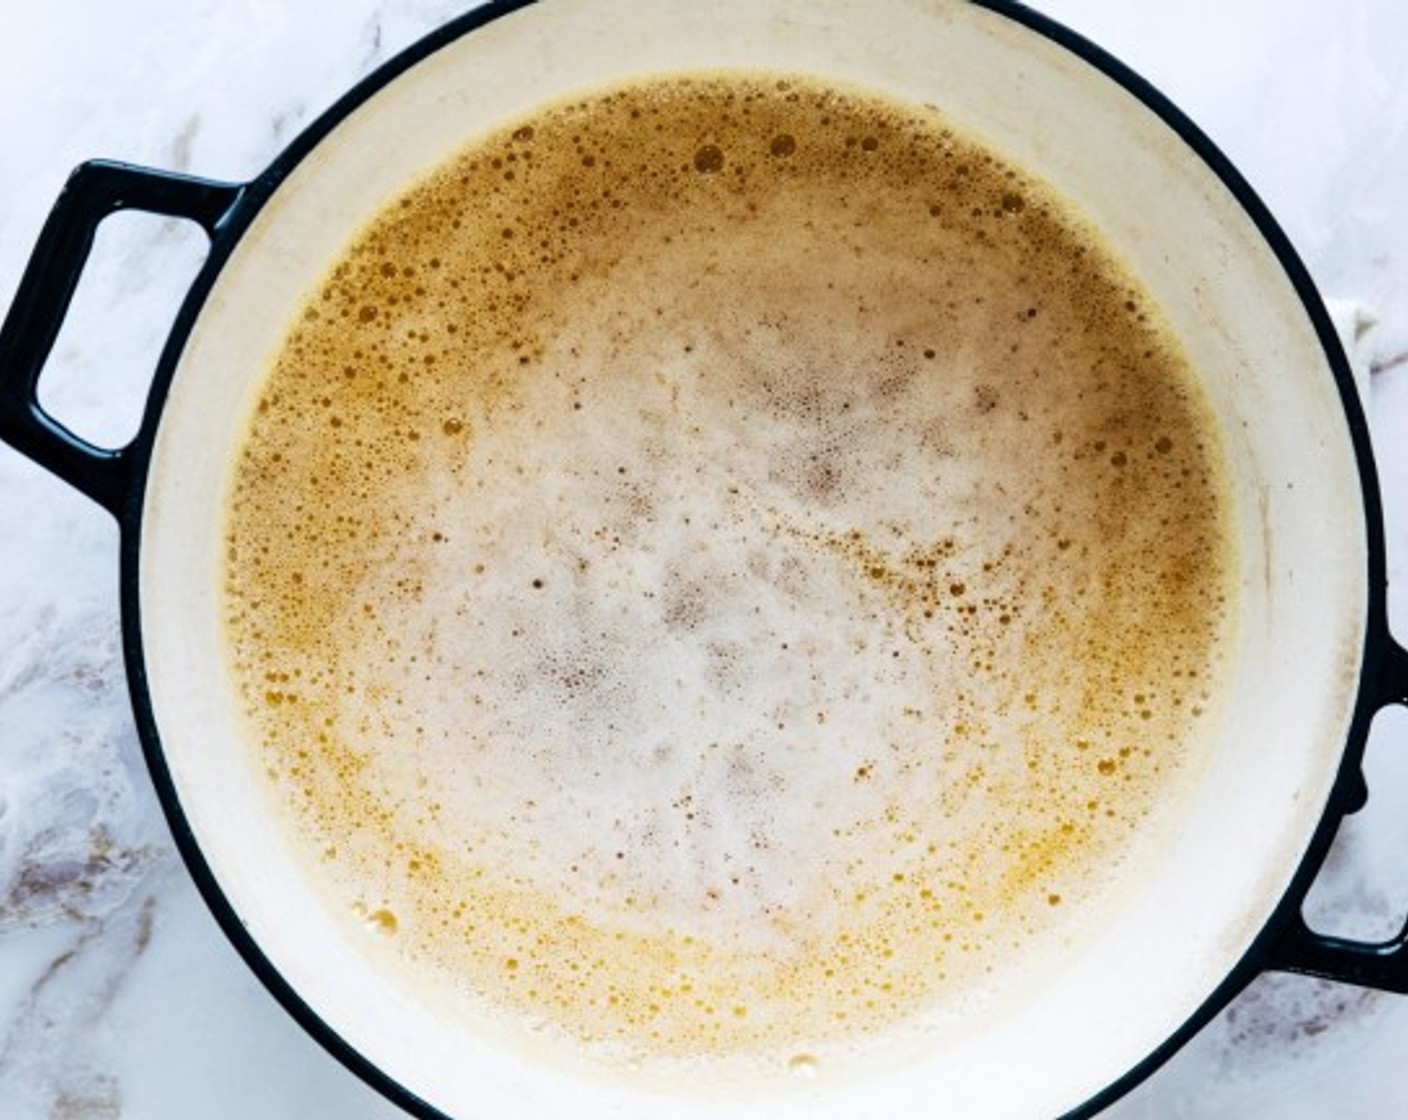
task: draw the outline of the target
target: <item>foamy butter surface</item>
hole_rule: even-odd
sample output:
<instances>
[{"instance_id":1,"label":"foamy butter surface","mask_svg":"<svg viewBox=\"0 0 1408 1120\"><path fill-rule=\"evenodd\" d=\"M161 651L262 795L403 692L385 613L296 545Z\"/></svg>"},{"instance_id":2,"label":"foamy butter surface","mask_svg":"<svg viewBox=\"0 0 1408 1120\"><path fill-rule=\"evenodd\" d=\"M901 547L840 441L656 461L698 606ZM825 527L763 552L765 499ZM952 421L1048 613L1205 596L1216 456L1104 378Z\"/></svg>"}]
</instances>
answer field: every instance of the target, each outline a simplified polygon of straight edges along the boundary
<instances>
[{"instance_id":1,"label":"foamy butter surface","mask_svg":"<svg viewBox=\"0 0 1408 1120\"><path fill-rule=\"evenodd\" d=\"M1207 695L1227 636L1231 522L1210 415L1155 309L1097 238L1045 188L927 111L775 75L656 80L549 107L489 137L403 195L358 236L298 317L259 400L231 487L227 597L231 658L260 758L288 811L290 833L343 906L422 974L503 1020L611 1063L740 1072L810 1068L923 1020L1062 931L1118 883L1120 858L1198 764Z\"/></svg>"}]
</instances>

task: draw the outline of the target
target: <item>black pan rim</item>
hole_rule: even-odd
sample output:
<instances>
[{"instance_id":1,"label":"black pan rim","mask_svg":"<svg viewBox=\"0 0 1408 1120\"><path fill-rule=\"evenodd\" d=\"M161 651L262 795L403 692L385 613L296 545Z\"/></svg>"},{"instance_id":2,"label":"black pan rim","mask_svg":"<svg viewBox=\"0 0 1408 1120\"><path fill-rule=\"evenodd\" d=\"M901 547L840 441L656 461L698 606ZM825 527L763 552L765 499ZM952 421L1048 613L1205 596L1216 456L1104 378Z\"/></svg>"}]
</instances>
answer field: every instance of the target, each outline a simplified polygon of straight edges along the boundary
<instances>
[{"instance_id":1,"label":"black pan rim","mask_svg":"<svg viewBox=\"0 0 1408 1120\"><path fill-rule=\"evenodd\" d=\"M490 22L536 4L540 0L489 0L429 33L352 86L299 135L247 187L244 196L212 242L210 254L183 303L161 355L149 393L142 426L131 447L132 487L118 515L121 536L120 599L129 691L143 753L174 842L208 909L240 957L284 1010L327 1051L366 1084L420 1120L452 1120L382 1069L348 1042L303 999L256 943L206 862L166 762L149 695L140 620L140 543L147 475L163 405L187 339L219 275L244 233L284 180L344 118L407 71L447 45ZM1365 642L1354 712L1338 775L1317 828L1287 890L1251 948L1193 1014L1166 1041L1110 1085L1060 1119L1083 1120L1107 1108L1158 1069L1263 971L1281 931L1295 918L1343 819L1361 801L1361 766L1370 723L1379 706L1368 683L1376 680L1392 646L1386 619L1386 564L1382 504L1366 421L1349 363L1318 291L1293 245L1254 190L1212 140L1164 95L1132 69L1074 31L1015 0L965 0L972 5L1013 22L1063 48L1123 88L1163 122L1214 173L1256 227L1284 271L1313 326L1339 394L1358 466L1365 523L1367 575Z\"/></svg>"}]
</instances>

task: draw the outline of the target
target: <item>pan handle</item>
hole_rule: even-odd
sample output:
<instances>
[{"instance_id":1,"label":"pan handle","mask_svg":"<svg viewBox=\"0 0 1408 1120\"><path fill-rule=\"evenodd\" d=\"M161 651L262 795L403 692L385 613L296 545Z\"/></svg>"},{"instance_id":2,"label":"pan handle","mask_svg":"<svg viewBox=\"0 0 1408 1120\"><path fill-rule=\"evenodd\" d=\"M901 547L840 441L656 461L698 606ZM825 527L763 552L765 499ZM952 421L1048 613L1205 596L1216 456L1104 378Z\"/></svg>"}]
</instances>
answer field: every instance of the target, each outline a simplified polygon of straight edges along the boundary
<instances>
[{"instance_id":1,"label":"pan handle","mask_svg":"<svg viewBox=\"0 0 1408 1120\"><path fill-rule=\"evenodd\" d=\"M1290 972L1408 995L1408 920L1394 938L1381 942L1364 942L1319 934L1308 926L1301 912L1302 894L1268 953L1265 966L1271 970ZM1408 705L1408 652L1390 638L1384 637L1385 652L1378 675L1374 708L1380 710L1392 704ZM1345 812L1359 809L1368 795L1360 776L1346 794Z\"/></svg>"},{"instance_id":2,"label":"pan handle","mask_svg":"<svg viewBox=\"0 0 1408 1120\"><path fill-rule=\"evenodd\" d=\"M117 516L127 495L131 476L129 445L114 449L98 447L79 437L45 412L37 397L38 382L86 264L98 225L109 215L127 209L193 220L213 241L245 192L244 185L212 181L108 161L89 161L78 166L69 177L41 231L0 332L0 438Z\"/></svg>"}]
</instances>

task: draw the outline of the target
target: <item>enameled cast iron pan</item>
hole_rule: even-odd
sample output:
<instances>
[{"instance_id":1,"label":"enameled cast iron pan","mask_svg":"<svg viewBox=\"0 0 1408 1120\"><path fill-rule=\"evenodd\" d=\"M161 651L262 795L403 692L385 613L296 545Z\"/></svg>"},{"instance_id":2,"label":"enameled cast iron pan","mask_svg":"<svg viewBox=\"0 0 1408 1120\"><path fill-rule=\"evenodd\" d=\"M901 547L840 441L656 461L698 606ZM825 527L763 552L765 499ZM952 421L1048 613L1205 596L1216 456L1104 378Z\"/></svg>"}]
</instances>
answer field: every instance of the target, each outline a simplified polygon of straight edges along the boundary
<instances>
[{"instance_id":1,"label":"enameled cast iron pan","mask_svg":"<svg viewBox=\"0 0 1408 1120\"><path fill-rule=\"evenodd\" d=\"M872 1115L879 1106L970 1118L1091 1115L1149 1073L1264 969L1288 970L1408 992L1405 934L1383 945L1319 937L1302 922L1300 907L1341 820L1365 802L1361 758L1371 718L1386 705L1408 702L1408 656L1388 635L1380 500L1364 421L1344 355L1301 261L1248 185L1188 120L1136 75L1063 28L1006 0L715 0L707 5L674 0L544 0L490 4L437 31L354 88L251 183L220 183L98 161L77 168L50 215L0 335L0 436L114 514L122 528L121 590L130 691L150 770L179 846L211 909L244 958L291 1014L355 1072L418 1116L500 1114L659 1115L660 1102L608 1087L577 1084L474 1045L363 965L282 855L240 743L220 659L218 596L222 495L242 416L293 309L344 242L400 188L499 120L572 90L662 70L740 66L813 72L935 105L1059 188L1100 227L1160 301L1199 373L1227 438L1243 567L1237 687L1186 828L1139 894L1039 1001L893 1078L767 1108L768 1115ZM167 340L138 435L123 448L98 449L68 432L41 409L35 389L100 222L122 208L192 219L208 233L212 247ZM747 1106L679 1103L679 1115L748 1115Z\"/></svg>"}]
</instances>

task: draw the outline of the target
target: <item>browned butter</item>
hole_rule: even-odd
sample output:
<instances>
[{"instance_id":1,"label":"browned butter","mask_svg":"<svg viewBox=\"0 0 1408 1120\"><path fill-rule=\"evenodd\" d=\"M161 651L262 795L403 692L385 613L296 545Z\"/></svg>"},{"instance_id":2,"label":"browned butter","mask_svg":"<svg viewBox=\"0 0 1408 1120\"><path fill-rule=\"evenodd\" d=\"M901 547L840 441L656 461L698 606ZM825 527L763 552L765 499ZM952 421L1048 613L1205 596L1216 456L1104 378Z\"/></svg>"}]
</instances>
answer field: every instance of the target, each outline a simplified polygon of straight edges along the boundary
<instances>
[{"instance_id":1,"label":"browned butter","mask_svg":"<svg viewBox=\"0 0 1408 1120\"><path fill-rule=\"evenodd\" d=\"M353 240L296 317L251 417L229 496L226 586L229 651L257 757L287 810L289 834L342 905L418 972L511 1023L613 1062L795 1068L880 1038L953 1001L1068 928L1120 882L1121 857L1197 767L1228 632L1234 558L1214 420L1157 308L1092 229L1045 185L927 110L785 74L706 74L649 80L550 105L485 137L392 202Z\"/></svg>"}]
</instances>

